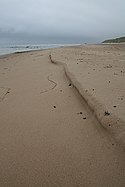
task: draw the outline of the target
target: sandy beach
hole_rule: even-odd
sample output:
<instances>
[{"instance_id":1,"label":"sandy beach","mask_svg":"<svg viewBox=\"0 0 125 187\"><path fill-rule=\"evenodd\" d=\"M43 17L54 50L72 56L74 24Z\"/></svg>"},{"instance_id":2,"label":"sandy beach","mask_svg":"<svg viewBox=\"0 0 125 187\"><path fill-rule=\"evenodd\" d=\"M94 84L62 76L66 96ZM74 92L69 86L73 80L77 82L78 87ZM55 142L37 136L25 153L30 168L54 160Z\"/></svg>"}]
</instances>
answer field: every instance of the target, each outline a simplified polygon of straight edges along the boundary
<instances>
[{"instance_id":1,"label":"sandy beach","mask_svg":"<svg viewBox=\"0 0 125 187\"><path fill-rule=\"evenodd\" d=\"M125 90L125 86L124 82L125 74L125 44L114 45L89 45L69 47L36 51L0 56L0 186L3 187L57 187L74 187L78 186L83 187L95 187L99 186L104 187L125 187Z\"/></svg>"}]
</instances>

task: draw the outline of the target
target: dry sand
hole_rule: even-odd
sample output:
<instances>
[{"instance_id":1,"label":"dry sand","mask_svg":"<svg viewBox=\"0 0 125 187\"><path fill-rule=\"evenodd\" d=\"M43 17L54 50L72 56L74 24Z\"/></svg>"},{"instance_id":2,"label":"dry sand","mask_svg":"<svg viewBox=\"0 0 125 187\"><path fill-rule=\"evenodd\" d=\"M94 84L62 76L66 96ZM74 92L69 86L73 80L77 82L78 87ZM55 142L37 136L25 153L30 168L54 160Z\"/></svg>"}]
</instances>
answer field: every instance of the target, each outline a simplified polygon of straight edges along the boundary
<instances>
[{"instance_id":1,"label":"dry sand","mask_svg":"<svg viewBox=\"0 0 125 187\"><path fill-rule=\"evenodd\" d=\"M79 50L83 52L83 48L71 48L57 49L52 51L48 50L16 54L0 57L0 186L3 187L57 187L77 187L75 186L95 187L99 186L104 187L125 187L125 155L124 148L118 145L112 135L106 131L97 119L86 103L83 98L67 78L63 66L52 64L49 58L50 53L54 55L53 58L58 61L68 61L71 70L77 71L77 75L80 74L76 64L76 67L73 62L83 63L81 59L74 59L79 54ZM89 69L84 70L83 65L81 65L82 73L87 73L83 76L86 77ZM94 79L91 79L92 88L96 88L94 83ZM86 64L89 59L83 54L81 58L86 58ZM94 60L95 66L99 68L96 64L99 62ZM62 55L60 60L60 50ZM90 85L89 85L85 89L89 89ZM101 79L101 73L98 79ZM110 68L102 68L109 70ZM72 58L69 60L65 58ZM88 78L86 78L86 85ZM84 66L88 69L87 65Z\"/></svg>"},{"instance_id":2,"label":"dry sand","mask_svg":"<svg viewBox=\"0 0 125 187\"><path fill-rule=\"evenodd\" d=\"M65 70L67 75L72 81L72 82L86 101L87 103L94 112L96 116L100 122L103 126L107 130L112 134L119 143L125 146L125 44L110 44L106 45L87 45L78 47L62 48L54 50L51 54L51 57L54 63L61 63L65 66Z\"/></svg>"}]
</instances>

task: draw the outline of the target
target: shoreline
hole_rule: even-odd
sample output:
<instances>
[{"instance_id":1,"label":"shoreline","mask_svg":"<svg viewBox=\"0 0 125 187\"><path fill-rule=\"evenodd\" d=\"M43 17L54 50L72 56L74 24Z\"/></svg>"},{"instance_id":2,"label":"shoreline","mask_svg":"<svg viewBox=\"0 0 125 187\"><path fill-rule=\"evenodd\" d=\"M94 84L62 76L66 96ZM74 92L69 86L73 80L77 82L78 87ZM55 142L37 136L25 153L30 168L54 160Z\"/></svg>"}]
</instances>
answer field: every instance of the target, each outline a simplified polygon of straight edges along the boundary
<instances>
[{"instance_id":1,"label":"shoreline","mask_svg":"<svg viewBox=\"0 0 125 187\"><path fill-rule=\"evenodd\" d=\"M11 45L14 47L10 47L10 45L7 45L5 48L5 45L2 49L2 45L0 49L0 50L3 49L6 49L8 51L8 49L11 51L9 52L7 52L1 53L1 50L0 52L0 56L10 54L18 53L23 52L21 53L25 52L36 51L47 49L50 49L62 47L74 46L81 45L79 44L41 44L37 46L38 45L32 45L32 43L30 47L30 45L26 45L27 44L23 45L17 45L17 48L16 45ZM13 49L14 50L11 50L9 49Z\"/></svg>"}]
</instances>

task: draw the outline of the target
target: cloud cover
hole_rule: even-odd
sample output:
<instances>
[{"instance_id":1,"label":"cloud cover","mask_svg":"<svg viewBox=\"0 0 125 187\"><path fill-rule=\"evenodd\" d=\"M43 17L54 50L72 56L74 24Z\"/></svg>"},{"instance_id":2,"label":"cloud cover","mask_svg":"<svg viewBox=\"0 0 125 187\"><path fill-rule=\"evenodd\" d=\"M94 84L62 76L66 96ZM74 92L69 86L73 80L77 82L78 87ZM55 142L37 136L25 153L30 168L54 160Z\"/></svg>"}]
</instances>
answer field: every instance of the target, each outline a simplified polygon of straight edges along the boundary
<instances>
[{"instance_id":1,"label":"cloud cover","mask_svg":"<svg viewBox=\"0 0 125 187\"><path fill-rule=\"evenodd\" d=\"M73 43L92 42L98 42L106 38L121 36L125 34L125 26L124 22L125 18L125 0L62 0L4 0L0 0L0 42L5 41L24 41L51 43L58 43L62 42L67 43L75 42Z\"/></svg>"}]
</instances>

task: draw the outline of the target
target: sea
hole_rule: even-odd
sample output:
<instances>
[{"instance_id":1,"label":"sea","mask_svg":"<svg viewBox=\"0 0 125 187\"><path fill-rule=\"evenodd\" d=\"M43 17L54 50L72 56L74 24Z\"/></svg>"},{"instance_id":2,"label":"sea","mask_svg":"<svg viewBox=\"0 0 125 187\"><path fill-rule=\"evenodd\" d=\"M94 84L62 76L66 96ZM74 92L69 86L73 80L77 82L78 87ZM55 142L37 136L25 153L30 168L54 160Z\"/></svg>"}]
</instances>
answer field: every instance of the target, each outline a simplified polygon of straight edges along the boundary
<instances>
[{"instance_id":1,"label":"sea","mask_svg":"<svg viewBox=\"0 0 125 187\"><path fill-rule=\"evenodd\" d=\"M15 44L0 44L0 55L11 54L11 53L20 52L26 51L37 50L44 49L57 48L63 46L67 46L80 45L78 44L17 44L19 45Z\"/></svg>"}]
</instances>

